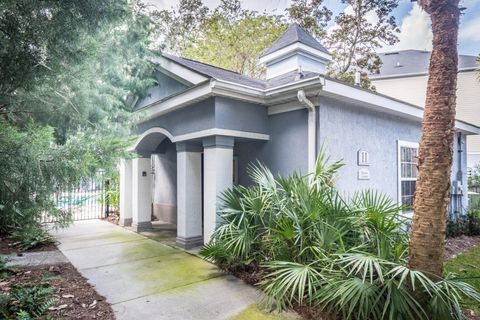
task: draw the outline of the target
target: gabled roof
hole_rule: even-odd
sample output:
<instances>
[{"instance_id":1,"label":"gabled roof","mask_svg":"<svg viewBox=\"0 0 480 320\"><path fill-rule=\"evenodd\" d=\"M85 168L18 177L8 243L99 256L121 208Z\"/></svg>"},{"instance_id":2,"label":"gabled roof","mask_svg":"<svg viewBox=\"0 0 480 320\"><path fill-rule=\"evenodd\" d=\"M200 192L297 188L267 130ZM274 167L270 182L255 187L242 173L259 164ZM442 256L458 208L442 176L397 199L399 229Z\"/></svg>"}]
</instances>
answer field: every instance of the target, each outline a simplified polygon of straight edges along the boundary
<instances>
[{"instance_id":1,"label":"gabled roof","mask_svg":"<svg viewBox=\"0 0 480 320\"><path fill-rule=\"evenodd\" d=\"M408 75L425 74L429 73L428 72L431 51L415 50L403 50L400 51L384 53L380 53L379 56L382 62L382 65L378 74L372 74L370 77L374 79L386 77L399 77ZM477 58L476 56L463 55L459 55L458 64L459 70L472 69L472 70L478 67Z\"/></svg>"},{"instance_id":2,"label":"gabled roof","mask_svg":"<svg viewBox=\"0 0 480 320\"><path fill-rule=\"evenodd\" d=\"M322 45L306 31L302 28L296 23L292 23L282 35L276 40L262 53L261 57L265 56L297 42L302 43L313 48L323 52L329 54L328 50Z\"/></svg>"}]
</instances>

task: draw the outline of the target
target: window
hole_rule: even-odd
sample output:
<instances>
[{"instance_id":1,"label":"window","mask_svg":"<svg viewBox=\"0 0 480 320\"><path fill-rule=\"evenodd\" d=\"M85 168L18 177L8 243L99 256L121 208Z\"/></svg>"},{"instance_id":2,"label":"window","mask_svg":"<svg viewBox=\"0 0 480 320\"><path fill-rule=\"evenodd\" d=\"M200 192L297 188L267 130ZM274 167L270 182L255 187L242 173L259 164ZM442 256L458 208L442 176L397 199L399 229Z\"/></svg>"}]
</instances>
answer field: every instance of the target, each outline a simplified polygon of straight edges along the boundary
<instances>
[{"instance_id":1,"label":"window","mask_svg":"<svg viewBox=\"0 0 480 320\"><path fill-rule=\"evenodd\" d=\"M408 142L402 141L398 141L398 172L399 178L398 187L399 193L399 204L406 206L412 206L413 202L416 185L416 181L418 172L417 163L418 147L418 143Z\"/></svg>"}]
</instances>

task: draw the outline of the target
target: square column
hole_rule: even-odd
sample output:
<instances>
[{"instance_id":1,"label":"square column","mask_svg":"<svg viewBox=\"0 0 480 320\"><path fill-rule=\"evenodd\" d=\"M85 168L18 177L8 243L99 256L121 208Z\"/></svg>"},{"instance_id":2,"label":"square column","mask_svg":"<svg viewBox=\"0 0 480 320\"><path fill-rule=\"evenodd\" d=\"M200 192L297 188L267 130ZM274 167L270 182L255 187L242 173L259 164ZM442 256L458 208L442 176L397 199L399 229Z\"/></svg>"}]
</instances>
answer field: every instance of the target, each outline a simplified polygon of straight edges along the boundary
<instances>
[{"instance_id":1,"label":"square column","mask_svg":"<svg viewBox=\"0 0 480 320\"><path fill-rule=\"evenodd\" d=\"M201 172L201 145L197 146L180 141L177 145L177 235L176 242L178 246L188 249L203 245L202 226L202 195Z\"/></svg>"},{"instance_id":2,"label":"square column","mask_svg":"<svg viewBox=\"0 0 480 320\"><path fill-rule=\"evenodd\" d=\"M120 200L120 217L119 224L122 226L131 226L132 222L132 159L121 159L120 162Z\"/></svg>"},{"instance_id":3,"label":"square column","mask_svg":"<svg viewBox=\"0 0 480 320\"><path fill-rule=\"evenodd\" d=\"M149 156L148 158L137 158L132 160L132 214L132 229L137 232L148 230L152 228L151 221L152 198L151 183L152 176L151 171L151 160Z\"/></svg>"},{"instance_id":4,"label":"square column","mask_svg":"<svg viewBox=\"0 0 480 320\"><path fill-rule=\"evenodd\" d=\"M215 136L204 139L203 143L204 149L204 242L208 243L217 225L220 221L218 214L219 196L227 189L232 187L233 183L233 153L234 137Z\"/></svg>"}]
</instances>

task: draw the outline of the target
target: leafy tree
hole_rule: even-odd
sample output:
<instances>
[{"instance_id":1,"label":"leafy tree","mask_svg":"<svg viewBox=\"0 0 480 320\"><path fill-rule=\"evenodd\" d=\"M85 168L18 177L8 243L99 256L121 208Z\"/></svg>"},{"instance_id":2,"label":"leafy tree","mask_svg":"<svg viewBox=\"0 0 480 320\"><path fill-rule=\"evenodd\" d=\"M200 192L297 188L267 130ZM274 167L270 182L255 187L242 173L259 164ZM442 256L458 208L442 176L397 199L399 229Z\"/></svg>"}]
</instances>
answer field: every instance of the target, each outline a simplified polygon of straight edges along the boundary
<instances>
[{"instance_id":1,"label":"leafy tree","mask_svg":"<svg viewBox=\"0 0 480 320\"><path fill-rule=\"evenodd\" d=\"M297 23L311 34L318 39L323 39L327 33L325 29L332 16L332 12L327 7L323 5L323 0L293 0L292 4L286 9L289 19Z\"/></svg>"},{"instance_id":2,"label":"leafy tree","mask_svg":"<svg viewBox=\"0 0 480 320\"><path fill-rule=\"evenodd\" d=\"M189 46L194 39L199 35L201 26L211 10L203 4L201 0L181 0L176 8L166 9L158 11L154 11L150 14L156 26L155 34L158 39L157 45L163 50L177 55L181 55L184 48Z\"/></svg>"},{"instance_id":3,"label":"leafy tree","mask_svg":"<svg viewBox=\"0 0 480 320\"><path fill-rule=\"evenodd\" d=\"M19 126L27 124L32 120L55 127L55 132L60 142L64 142L68 131L75 132L79 127L92 126L107 118L121 120L123 113L129 106L125 98L129 92L141 93L152 81L146 76L152 71L148 61L150 54L147 50L149 29L147 17L140 14L141 6L115 1L109 2L73 1L70 7L68 2L40 2L23 0L19 2L7 2L3 4L3 11L8 12L0 18L0 30L7 29L8 33L0 33L3 46L6 50L0 51L1 73L5 77L1 79L0 114L6 122ZM38 48L33 54L31 48ZM41 14L48 11L48 15Z\"/></svg>"},{"instance_id":4,"label":"leafy tree","mask_svg":"<svg viewBox=\"0 0 480 320\"><path fill-rule=\"evenodd\" d=\"M129 110L133 95L140 95L152 84L150 58L155 54L149 50L152 27L140 3L129 1L40 1L23 0L19 1L5 1L0 4L0 71L0 179L0 233L9 233L32 225L36 227L44 214L63 216L53 205L51 196L58 186L73 184L82 176L100 167L112 168L118 156L123 153L130 121Z\"/></svg>"},{"instance_id":5,"label":"leafy tree","mask_svg":"<svg viewBox=\"0 0 480 320\"><path fill-rule=\"evenodd\" d=\"M223 0L217 8L211 10L204 6L200 0L181 0L177 9L157 11L151 16L157 21L158 31L165 42L165 49L172 53L251 76L260 77L265 69L258 65L258 56L286 29L286 24L281 16L264 13L260 14L254 11L243 9L239 0Z\"/></svg>"},{"instance_id":6,"label":"leafy tree","mask_svg":"<svg viewBox=\"0 0 480 320\"><path fill-rule=\"evenodd\" d=\"M184 49L183 54L186 57L208 63L254 77L261 77L264 72L264 68L258 64L258 58L265 49L284 32L287 27L280 16L270 15L259 15L255 12L247 10L236 9L235 14L231 14L228 7L222 5L207 19L204 22L200 30L200 34L189 46Z\"/></svg>"},{"instance_id":7,"label":"leafy tree","mask_svg":"<svg viewBox=\"0 0 480 320\"><path fill-rule=\"evenodd\" d=\"M416 187L410 249L409 263L411 268L428 272L441 277L443 270L444 247L447 217L447 210L450 199L450 178L453 154L453 142L455 131L455 116L458 62L457 43L460 11L458 0L420 0L419 5L431 16L433 37L433 46L430 61L426 100L422 125L422 134L418 156L419 174Z\"/></svg>"},{"instance_id":8,"label":"leafy tree","mask_svg":"<svg viewBox=\"0 0 480 320\"><path fill-rule=\"evenodd\" d=\"M385 45L393 45L399 40L395 33L399 32L392 10L396 8L398 4L398 0L382 0L378 1L358 0L342 0L347 6L346 10L338 15L335 19L335 26L326 39L326 45L332 54L333 62L330 68L330 74L335 77L345 79L349 74L353 75L357 70L362 72L364 86L370 87L367 75L369 73L378 73L381 65L381 60L375 51Z\"/></svg>"}]
</instances>

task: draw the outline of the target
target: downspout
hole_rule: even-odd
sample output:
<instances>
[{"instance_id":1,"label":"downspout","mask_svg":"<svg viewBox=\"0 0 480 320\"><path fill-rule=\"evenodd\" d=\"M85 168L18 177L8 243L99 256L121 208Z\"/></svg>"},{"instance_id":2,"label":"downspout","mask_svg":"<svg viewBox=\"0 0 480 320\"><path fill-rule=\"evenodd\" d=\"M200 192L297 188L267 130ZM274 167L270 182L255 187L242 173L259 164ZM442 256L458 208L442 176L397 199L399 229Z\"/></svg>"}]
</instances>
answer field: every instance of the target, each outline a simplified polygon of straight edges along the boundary
<instances>
[{"instance_id":1,"label":"downspout","mask_svg":"<svg viewBox=\"0 0 480 320\"><path fill-rule=\"evenodd\" d=\"M314 104L307 98L304 90L298 90L297 97L300 103L307 108L308 112L308 172L311 173L314 171L316 159L316 109Z\"/></svg>"}]
</instances>

